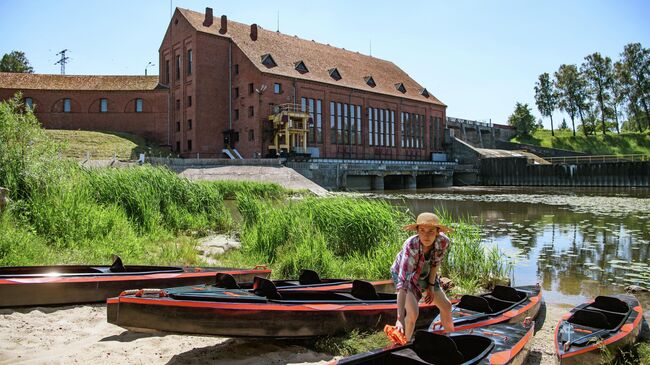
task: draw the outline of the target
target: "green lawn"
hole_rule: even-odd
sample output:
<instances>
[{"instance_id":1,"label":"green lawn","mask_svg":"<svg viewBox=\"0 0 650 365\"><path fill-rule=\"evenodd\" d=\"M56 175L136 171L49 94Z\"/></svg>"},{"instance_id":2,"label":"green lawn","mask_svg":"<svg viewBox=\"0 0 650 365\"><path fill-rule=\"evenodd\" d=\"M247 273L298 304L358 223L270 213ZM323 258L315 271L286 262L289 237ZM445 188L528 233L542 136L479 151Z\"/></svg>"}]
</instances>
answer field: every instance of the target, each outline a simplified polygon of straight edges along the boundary
<instances>
[{"instance_id":1,"label":"green lawn","mask_svg":"<svg viewBox=\"0 0 650 365\"><path fill-rule=\"evenodd\" d=\"M620 135L614 132L609 133L605 136L600 133L586 137L582 134L578 134L574 138L571 130L555 130L555 136L551 136L550 130L536 130L532 137L516 137L511 140L513 142L537 145L546 147L578 151L590 154L599 155L632 154L641 154L650 155L650 134L646 133L621 133Z\"/></svg>"},{"instance_id":2,"label":"green lawn","mask_svg":"<svg viewBox=\"0 0 650 365\"><path fill-rule=\"evenodd\" d=\"M162 148L141 137L126 133L114 132L101 132L74 130L45 130L46 134L55 141L62 144L61 152L63 157L79 159L86 158L86 154L89 153L92 159L108 159L113 158L115 154L118 159L137 159L140 153L145 153L156 156L168 156L171 152L169 148Z\"/></svg>"}]
</instances>

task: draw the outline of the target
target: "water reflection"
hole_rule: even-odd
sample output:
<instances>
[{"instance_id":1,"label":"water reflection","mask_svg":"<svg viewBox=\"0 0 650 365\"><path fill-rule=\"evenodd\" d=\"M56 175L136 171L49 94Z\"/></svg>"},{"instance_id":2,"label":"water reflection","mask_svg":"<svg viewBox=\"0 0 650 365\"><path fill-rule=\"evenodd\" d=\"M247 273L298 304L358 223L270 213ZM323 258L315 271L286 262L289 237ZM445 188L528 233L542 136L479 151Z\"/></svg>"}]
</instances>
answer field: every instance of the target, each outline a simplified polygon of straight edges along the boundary
<instances>
[{"instance_id":1,"label":"water reflection","mask_svg":"<svg viewBox=\"0 0 650 365\"><path fill-rule=\"evenodd\" d=\"M527 284L540 282L545 290L545 299L577 304L590 297L622 291L626 285L633 284L650 287L650 235L648 224L650 217L650 192L646 190L577 190L563 196L552 190L528 189L521 188L515 190L495 189L483 190L472 188L465 190L456 188L415 194L402 192L384 193L374 195L409 208L414 214L435 209L444 209L454 217L469 217L483 226L483 240L488 245L496 245L515 262L514 276L515 284Z\"/></svg>"}]
</instances>

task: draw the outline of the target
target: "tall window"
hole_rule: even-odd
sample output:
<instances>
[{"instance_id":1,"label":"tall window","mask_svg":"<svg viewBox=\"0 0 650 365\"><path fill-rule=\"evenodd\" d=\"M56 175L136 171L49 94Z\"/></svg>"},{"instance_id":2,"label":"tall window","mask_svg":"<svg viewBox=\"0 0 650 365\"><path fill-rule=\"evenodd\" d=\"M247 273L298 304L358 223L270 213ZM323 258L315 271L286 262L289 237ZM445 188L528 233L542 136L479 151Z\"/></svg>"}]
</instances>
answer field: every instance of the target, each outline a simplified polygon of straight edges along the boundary
<instances>
[{"instance_id":1,"label":"tall window","mask_svg":"<svg viewBox=\"0 0 650 365\"><path fill-rule=\"evenodd\" d=\"M170 62L169 60L165 60L165 81L168 85L170 81Z\"/></svg>"},{"instance_id":2,"label":"tall window","mask_svg":"<svg viewBox=\"0 0 650 365\"><path fill-rule=\"evenodd\" d=\"M280 94L282 90L282 85L279 83L274 83L274 94Z\"/></svg>"},{"instance_id":3,"label":"tall window","mask_svg":"<svg viewBox=\"0 0 650 365\"><path fill-rule=\"evenodd\" d=\"M248 111L248 115L249 117L253 117L254 115L254 106L249 106Z\"/></svg>"},{"instance_id":4,"label":"tall window","mask_svg":"<svg viewBox=\"0 0 650 365\"><path fill-rule=\"evenodd\" d=\"M401 146L407 148L415 148L420 149L425 147L424 139L425 137L425 116L413 113L401 112L401 125L402 137Z\"/></svg>"},{"instance_id":5,"label":"tall window","mask_svg":"<svg viewBox=\"0 0 650 365\"><path fill-rule=\"evenodd\" d=\"M107 112L107 99L103 98L101 99L100 100L100 112L105 113Z\"/></svg>"},{"instance_id":6,"label":"tall window","mask_svg":"<svg viewBox=\"0 0 650 365\"><path fill-rule=\"evenodd\" d=\"M192 105L192 97L193 96L189 95L187 101L187 107L191 107Z\"/></svg>"},{"instance_id":7,"label":"tall window","mask_svg":"<svg viewBox=\"0 0 650 365\"><path fill-rule=\"evenodd\" d=\"M330 102L330 119L331 143L335 144L352 145L359 145L362 143L361 132L361 106L351 104Z\"/></svg>"},{"instance_id":8,"label":"tall window","mask_svg":"<svg viewBox=\"0 0 650 365\"><path fill-rule=\"evenodd\" d=\"M192 149L192 141L193 140L189 139L187 141L187 151L190 151L191 153Z\"/></svg>"},{"instance_id":9,"label":"tall window","mask_svg":"<svg viewBox=\"0 0 650 365\"><path fill-rule=\"evenodd\" d=\"M249 129L248 134L248 141L254 141L254 131L253 129Z\"/></svg>"},{"instance_id":10,"label":"tall window","mask_svg":"<svg viewBox=\"0 0 650 365\"><path fill-rule=\"evenodd\" d=\"M240 65L236 64L234 66L234 73L235 75L239 74L239 66Z\"/></svg>"},{"instance_id":11,"label":"tall window","mask_svg":"<svg viewBox=\"0 0 650 365\"><path fill-rule=\"evenodd\" d=\"M26 97L25 100L25 106L30 109L33 109L33 99L30 97Z\"/></svg>"},{"instance_id":12,"label":"tall window","mask_svg":"<svg viewBox=\"0 0 650 365\"><path fill-rule=\"evenodd\" d=\"M180 80L181 64L181 59L180 55L176 55L176 65L175 70L176 80Z\"/></svg>"},{"instance_id":13,"label":"tall window","mask_svg":"<svg viewBox=\"0 0 650 365\"><path fill-rule=\"evenodd\" d=\"M187 129L190 130L192 129L192 119L188 119L187 122Z\"/></svg>"},{"instance_id":14,"label":"tall window","mask_svg":"<svg viewBox=\"0 0 650 365\"><path fill-rule=\"evenodd\" d=\"M235 88L234 89L234 98L238 98L239 96L239 88L237 87Z\"/></svg>"},{"instance_id":15,"label":"tall window","mask_svg":"<svg viewBox=\"0 0 650 365\"><path fill-rule=\"evenodd\" d=\"M192 55L192 51L191 49L187 51L187 75L191 75L192 73L193 60Z\"/></svg>"},{"instance_id":16,"label":"tall window","mask_svg":"<svg viewBox=\"0 0 650 365\"><path fill-rule=\"evenodd\" d=\"M395 111L388 109L368 108L368 141L370 146L376 146L395 147L395 137L394 139L395 131Z\"/></svg>"},{"instance_id":17,"label":"tall window","mask_svg":"<svg viewBox=\"0 0 650 365\"><path fill-rule=\"evenodd\" d=\"M248 88L248 93L251 94L254 92L254 85L253 83L249 83Z\"/></svg>"},{"instance_id":18,"label":"tall window","mask_svg":"<svg viewBox=\"0 0 650 365\"><path fill-rule=\"evenodd\" d=\"M308 139L308 143L322 143L322 99L303 98L301 100L301 110L309 114L311 118L311 123L309 124Z\"/></svg>"},{"instance_id":19,"label":"tall window","mask_svg":"<svg viewBox=\"0 0 650 365\"><path fill-rule=\"evenodd\" d=\"M135 111L139 113L142 112L143 102L143 100L139 98L137 100L136 98Z\"/></svg>"},{"instance_id":20,"label":"tall window","mask_svg":"<svg viewBox=\"0 0 650 365\"><path fill-rule=\"evenodd\" d=\"M63 111L66 113L67 113L71 112L71 102L69 98L65 98L64 101Z\"/></svg>"},{"instance_id":21,"label":"tall window","mask_svg":"<svg viewBox=\"0 0 650 365\"><path fill-rule=\"evenodd\" d=\"M238 120L239 118L239 109L235 109L234 112L234 120Z\"/></svg>"}]
</instances>

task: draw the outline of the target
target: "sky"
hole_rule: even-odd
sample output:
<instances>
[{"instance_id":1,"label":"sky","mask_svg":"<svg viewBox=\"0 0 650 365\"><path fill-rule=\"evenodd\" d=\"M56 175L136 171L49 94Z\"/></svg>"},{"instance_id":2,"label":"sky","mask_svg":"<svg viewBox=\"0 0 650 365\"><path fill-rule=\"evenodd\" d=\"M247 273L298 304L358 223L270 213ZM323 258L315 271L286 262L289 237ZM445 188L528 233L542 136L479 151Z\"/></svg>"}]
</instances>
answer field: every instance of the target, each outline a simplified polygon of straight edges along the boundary
<instances>
[{"instance_id":1,"label":"sky","mask_svg":"<svg viewBox=\"0 0 650 365\"><path fill-rule=\"evenodd\" d=\"M537 118L541 118L534 101L534 86L540 73L554 73L561 64L582 64L585 56L597 52L618 60L625 44L637 42L650 49L650 0L575 0L407 1L385 0L273 1L131 0L0 0L0 56L15 50L24 51L36 73L60 74L57 52L69 49L65 74L129 75L158 74L158 66L147 66L149 62L157 64L159 46L170 19L170 8L180 7L202 12L208 7L213 8L215 17L225 14L229 19L247 24L256 23L264 28L284 33L366 54L393 62L448 106L447 116L505 124L517 101L528 104ZM556 111L554 118L556 128L564 117L570 125L567 115ZM548 129L551 122L545 118L544 124Z\"/></svg>"}]
</instances>

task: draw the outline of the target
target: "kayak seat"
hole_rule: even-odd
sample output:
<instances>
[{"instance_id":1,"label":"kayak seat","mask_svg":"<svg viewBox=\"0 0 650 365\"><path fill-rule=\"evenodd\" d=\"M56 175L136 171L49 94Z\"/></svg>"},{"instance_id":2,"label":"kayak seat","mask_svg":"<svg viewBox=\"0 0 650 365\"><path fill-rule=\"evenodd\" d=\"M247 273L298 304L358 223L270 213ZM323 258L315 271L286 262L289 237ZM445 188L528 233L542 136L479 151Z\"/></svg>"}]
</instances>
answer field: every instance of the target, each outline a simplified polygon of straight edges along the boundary
<instances>
[{"instance_id":1,"label":"kayak seat","mask_svg":"<svg viewBox=\"0 0 650 365\"><path fill-rule=\"evenodd\" d=\"M490 307L493 311L492 313L494 313L499 312L514 306L516 305L516 302L501 300L494 297L490 295L482 295L481 297L487 300Z\"/></svg>"},{"instance_id":2,"label":"kayak seat","mask_svg":"<svg viewBox=\"0 0 650 365\"><path fill-rule=\"evenodd\" d=\"M279 300L283 298L278 291L274 283L268 279L257 276L255 276L253 286L253 293L258 296L266 297L268 299L272 299Z\"/></svg>"},{"instance_id":3,"label":"kayak seat","mask_svg":"<svg viewBox=\"0 0 650 365\"><path fill-rule=\"evenodd\" d=\"M463 363L463 355L458 349L456 344L450 336L420 330L416 333L413 346L413 350L417 353L419 357L428 362L438 365L454 365Z\"/></svg>"},{"instance_id":4,"label":"kayak seat","mask_svg":"<svg viewBox=\"0 0 650 365\"><path fill-rule=\"evenodd\" d=\"M509 286L495 285L495 286L491 294L495 298L506 301L517 302L525 298L525 294L523 293L520 294L515 288Z\"/></svg>"},{"instance_id":5,"label":"kayak seat","mask_svg":"<svg viewBox=\"0 0 650 365\"><path fill-rule=\"evenodd\" d=\"M597 296L594 302L589 307L605 311L618 313L623 314L627 313L630 309L628 304L617 298L608 296Z\"/></svg>"},{"instance_id":6,"label":"kayak seat","mask_svg":"<svg viewBox=\"0 0 650 365\"><path fill-rule=\"evenodd\" d=\"M378 300L380 299L376 291L374 286L370 283L365 281L359 280L354 280L352 286L351 294L356 298L363 300Z\"/></svg>"},{"instance_id":7,"label":"kayak seat","mask_svg":"<svg viewBox=\"0 0 650 365\"><path fill-rule=\"evenodd\" d=\"M109 271L112 272L125 272L127 271L125 267L122 262L121 258L119 256L115 256L115 259L112 265L110 266Z\"/></svg>"},{"instance_id":8,"label":"kayak seat","mask_svg":"<svg viewBox=\"0 0 650 365\"><path fill-rule=\"evenodd\" d=\"M241 289L241 288L236 281L236 279L231 275L227 273L217 273L215 286L218 287L228 289Z\"/></svg>"},{"instance_id":9,"label":"kayak seat","mask_svg":"<svg viewBox=\"0 0 650 365\"><path fill-rule=\"evenodd\" d=\"M307 269L302 269L299 276L299 281L300 285L307 285L320 284L321 280L319 276L315 271Z\"/></svg>"},{"instance_id":10,"label":"kayak seat","mask_svg":"<svg viewBox=\"0 0 650 365\"><path fill-rule=\"evenodd\" d=\"M494 313L488 302L485 298L479 296L467 295L463 295L459 302L456 306L460 308L482 313Z\"/></svg>"},{"instance_id":11,"label":"kayak seat","mask_svg":"<svg viewBox=\"0 0 650 365\"><path fill-rule=\"evenodd\" d=\"M584 309L580 309L573 314L568 320L569 323L600 329L611 329L612 327L604 314L600 312Z\"/></svg>"}]
</instances>

